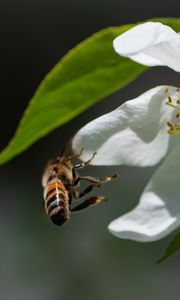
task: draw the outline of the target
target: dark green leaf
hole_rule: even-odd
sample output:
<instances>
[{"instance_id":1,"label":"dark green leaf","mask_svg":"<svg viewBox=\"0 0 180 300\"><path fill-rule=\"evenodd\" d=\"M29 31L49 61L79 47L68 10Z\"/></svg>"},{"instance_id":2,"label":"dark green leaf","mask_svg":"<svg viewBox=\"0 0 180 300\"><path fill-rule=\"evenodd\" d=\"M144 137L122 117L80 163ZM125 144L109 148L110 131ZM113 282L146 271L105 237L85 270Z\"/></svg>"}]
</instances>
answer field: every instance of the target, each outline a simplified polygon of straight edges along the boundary
<instances>
[{"instance_id":1,"label":"dark green leaf","mask_svg":"<svg viewBox=\"0 0 180 300\"><path fill-rule=\"evenodd\" d=\"M147 68L128 59L118 56L114 51L112 47L112 42L115 37L134 26L133 24L112 28L108 28L95 34L77 46L63 57L45 78L40 85L30 102L22 118L15 134L13 138L5 149L0 153L0 164L3 164L26 149L32 144L40 138L44 136L54 129L68 121L97 101L121 88L134 79ZM158 19L162 22L170 26L180 32L180 19Z\"/></svg>"},{"instance_id":2,"label":"dark green leaf","mask_svg":"<svg viewBox=\"0 0 180 300\"><path fill-rule=\"evenodd\" d=\"M180 232L178 232L170 243L167 249L165 255L156 263L158 264L162 263L165 260L169 258L173 255L177 253L179 250L180 252Z\"/></svg>"}]
</instances>

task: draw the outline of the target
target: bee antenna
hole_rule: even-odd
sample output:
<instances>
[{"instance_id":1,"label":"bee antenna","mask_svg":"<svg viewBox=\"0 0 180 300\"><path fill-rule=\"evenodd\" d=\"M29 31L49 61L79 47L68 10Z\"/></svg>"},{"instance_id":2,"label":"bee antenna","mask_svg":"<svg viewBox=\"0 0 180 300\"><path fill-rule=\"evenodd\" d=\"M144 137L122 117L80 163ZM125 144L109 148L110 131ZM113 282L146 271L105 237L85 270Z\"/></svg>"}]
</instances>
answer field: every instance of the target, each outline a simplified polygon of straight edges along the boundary
<instances>
[{"instance_id":1,"label":"bee antenna","mask_svg":"<svg viewBox=\"0 0 180 300\"><path fill-rule=\"evenodd\" d=\"M60 162L61 158L61 155L57 157L57 161Z\"/></svg>"},{"instance_id":2,"label":"bee antenna","mask_svg":"<svg viewBox=\"0 0 180 300\"><path fill-rule=\"evenodd\" d=\"M61 161L59 160L66 155L64 154L67 153L69 149L69 144L71 141L72 140L68 140L68 141L63 148L62 152L60 154L57 159L57 160Z\"/></svg>"}]
</instances>

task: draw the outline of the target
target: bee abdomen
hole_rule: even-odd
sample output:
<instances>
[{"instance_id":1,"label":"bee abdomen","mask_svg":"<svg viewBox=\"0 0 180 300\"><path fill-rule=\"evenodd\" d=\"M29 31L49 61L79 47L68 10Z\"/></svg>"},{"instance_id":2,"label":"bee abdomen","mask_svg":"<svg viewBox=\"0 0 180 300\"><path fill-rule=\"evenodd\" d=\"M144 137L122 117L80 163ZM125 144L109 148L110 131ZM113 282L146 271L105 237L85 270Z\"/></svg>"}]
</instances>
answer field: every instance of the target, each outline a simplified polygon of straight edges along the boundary
<instances>
[{"instance_id":1,"label":"bee abdomen","mask_svg":"<svg viewBox=\"0 0 180 300\"><path fill-rule=\"evenodd\" d=\"M54 180L50 181L44 192L45 206L46 212L47 214L50 218L53 223L57 225L61 225L68 220L70 216L68 200L68 196L64 186L59 180L55 178Z\"/></svg>"}]
</instances>

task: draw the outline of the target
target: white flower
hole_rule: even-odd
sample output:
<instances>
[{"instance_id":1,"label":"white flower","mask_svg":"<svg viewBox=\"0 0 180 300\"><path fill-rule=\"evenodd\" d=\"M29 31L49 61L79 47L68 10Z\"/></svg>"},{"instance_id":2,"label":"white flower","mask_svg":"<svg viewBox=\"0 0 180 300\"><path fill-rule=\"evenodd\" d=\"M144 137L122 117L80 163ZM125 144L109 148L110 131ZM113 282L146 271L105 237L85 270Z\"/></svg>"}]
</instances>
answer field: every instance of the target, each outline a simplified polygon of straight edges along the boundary
<instances>
[{"instance_id":1,"label":"white flower","mask_svg":"<svg viewBox=\"0 0 180 300\"><path fill-rule=\"evenodd\" d=\"M96 152L98 153L92 162L93 165L118 165L122 164L134 166L152 166L156 164L164 157L167 157L155 173L142 194L138 205L130 212L122 216L111 222L108 228L115 235L121 238L130 239L140 241L153 241L161 238L167 235L180 226L180 192L179 188L180 168L180 137L177 136L180 132L180 126L178 122L180 115L180 88L169 86L158 86L146 92L137 98L126 102L115 110L94 120L81 129L75 136L72 144L73 150L77 152L82 148L85 148L80 159L87 160ZM180 36L167 26L157 23L150 22L137 26L116 38L114 42L114 49L120 54L146 65L166 65L177 71L180 71Z\"/></svg>"},{"instance_id":2,"label":"white flower","mask_svg":"<svg viewBox=\"0 0 180 300\"><path fill-rule=\"evenodd\" d=\"M171 28L158 22L149 22L136 26L135 27L116 38L113 43L115 51L119 54L123 56L128 57L135 61L148 66L167 66L173 69L178 72L180 71L180 36Z\"/></svg>"}]
</instances>

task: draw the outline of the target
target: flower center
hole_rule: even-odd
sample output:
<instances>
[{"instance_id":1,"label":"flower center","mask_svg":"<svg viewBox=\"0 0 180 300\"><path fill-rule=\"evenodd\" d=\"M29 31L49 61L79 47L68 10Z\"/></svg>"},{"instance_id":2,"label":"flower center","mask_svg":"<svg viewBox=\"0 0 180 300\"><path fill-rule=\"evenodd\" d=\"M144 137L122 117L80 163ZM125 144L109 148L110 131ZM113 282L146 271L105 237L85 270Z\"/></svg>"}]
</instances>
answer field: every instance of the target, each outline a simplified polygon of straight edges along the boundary
<instances>
[{"instance_id":1,"label":"flower center","mask_svg":"<svg viewBox=\"0 0 180 300\"><path fill-rule=\"evenodd\" d=\"M167 101L164 103L167 105L172 108L173 108L175 115L175 122L172 122L168 121L167 124L168 130L168 134L173 135L175 135L180 134L180 123L176 122L177 119L180 118L180 98L177 96L179 96L180 88L176 88L176 93L175 97L170 96L170 94L167 98ZM169 92L169 89L167 87L164 92L167 93Z\"/></svg>"}]
</instances>

